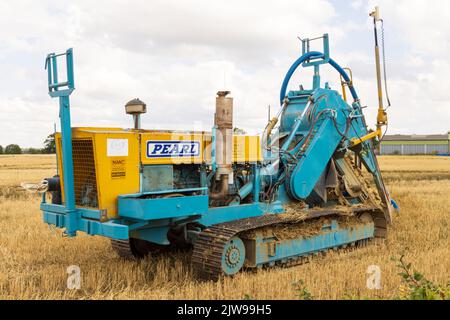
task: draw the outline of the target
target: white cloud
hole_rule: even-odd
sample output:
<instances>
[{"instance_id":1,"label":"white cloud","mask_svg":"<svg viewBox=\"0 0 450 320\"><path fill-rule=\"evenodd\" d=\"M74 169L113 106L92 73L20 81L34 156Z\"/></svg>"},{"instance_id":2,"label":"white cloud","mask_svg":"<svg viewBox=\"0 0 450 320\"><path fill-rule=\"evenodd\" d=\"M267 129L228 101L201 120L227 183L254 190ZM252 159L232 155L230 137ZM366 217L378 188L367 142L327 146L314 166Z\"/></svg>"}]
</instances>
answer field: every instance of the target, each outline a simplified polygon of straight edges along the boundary
<instances>
[{"instance_id":1,"label":"white cloud","mask_svg":"<svg viewBox=\"0 0 450 320\"><path fill-rule=\"evenodd\" d=\"M361 0L354 0L351 2L351 6L355 9L360 9L363 5L363 1Z\"/></svg>"},{"instance_id":2,"label":"white cloud","mask_svg":"<svg viewBox=\"0 0 450 320\"><path fill-rule=\"evenodd\" d=\"M394 1L384 0L370 0L370 6L379 5L381 8L381 13L383 17L387 22L396 32L399 41L407 46L408 50L413 50L413 53L430 57L435 56L442 56L450 47L450 24L446 22L450 16L450 2L445 0L430 1L422 0L398 0Z\"/></svg>"},{"instance_id":3,"label":"white cloud","mask_svg":"<svg viewBox=\"0 0 450 320\"><path fill-rule=\"evenodd\" d=\"M49 98L46 92L46 74L42 68L46 53L74 47L76 91L71 95L73 125L129 126L131 122L124 113L124 102L137 96L149 104L149 112L142 118L145 128L191 128L199 123L207 130L212 123L215 92L227 86L235 99L235 124L252 132L260 132L265 125L268 103L276 109L280 85L286 71L300 53L300 44L296 36L316 36L326 32L331 35L332 56L343 65L352 67L360 95L369 108L369 124L374 122L376 96L370 23L366 13L374 3L354 1L351 5L360 17L348 16L346 4L341 3L332 5L327 1L213 1L86 1L73 1L69 4L54 0L36 1L21 0L12 2L0 2L0 88L0 144L17 143L24 146L40 146L46 135L53 130L53 122L58 121L57 100ZM428 9L419 1L380 1L385 20L389 59L390 94L395 105L391 109L391 132L420 133L447 131L449 91L444 88L450 77L450 68L444 50L449 46L449 26L445 23L449 5L444 1ZM311 73L309 71L292 79L292 87L299 81L309 86ZM322 79L329 78L335 88L338 84L338 77L325 68Z\"/></svg>"}]
</instances>

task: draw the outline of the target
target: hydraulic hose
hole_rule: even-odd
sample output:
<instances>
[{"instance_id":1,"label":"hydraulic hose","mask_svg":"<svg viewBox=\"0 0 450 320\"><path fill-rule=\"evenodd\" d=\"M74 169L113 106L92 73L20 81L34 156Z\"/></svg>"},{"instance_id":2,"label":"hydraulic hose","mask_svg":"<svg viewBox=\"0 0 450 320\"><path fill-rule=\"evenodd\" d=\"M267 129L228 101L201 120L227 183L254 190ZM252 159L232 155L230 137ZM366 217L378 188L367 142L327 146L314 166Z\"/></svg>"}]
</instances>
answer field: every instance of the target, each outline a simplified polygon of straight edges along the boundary
<instances>
[{"instance_id":1,"label":"hydraulic hose","mask_svg":"<svg viewBox=\"0 0 450 320\"><path fill-rule=\"evenodd\" d=\"M283 81L282 86L280 92L280 104L282 104L286 96L287 87L292 76L298 67L304 62L312 58L319 57L323 56L324 54L320 52L316 51L313 51L306 53L296 60L289 69ZM338 71L344 79L349 85L348 86L353 98L355 101L359 100L358 96L351 82L349 77L343 68L332 59L330 58L328 63Z\"/></svg>"}]
</instances>

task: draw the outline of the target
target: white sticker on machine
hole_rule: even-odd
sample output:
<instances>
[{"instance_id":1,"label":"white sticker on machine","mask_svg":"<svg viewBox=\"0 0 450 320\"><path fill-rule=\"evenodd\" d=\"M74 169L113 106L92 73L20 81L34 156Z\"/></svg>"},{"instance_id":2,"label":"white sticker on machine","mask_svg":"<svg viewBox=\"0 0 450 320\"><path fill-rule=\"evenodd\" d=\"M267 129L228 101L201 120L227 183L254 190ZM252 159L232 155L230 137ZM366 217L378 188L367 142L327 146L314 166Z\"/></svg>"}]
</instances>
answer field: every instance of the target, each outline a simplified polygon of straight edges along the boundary
<instances>
[{"instance_id":1,"label":"white sticker on machine","mask_svg":"<svg viewBox=\"0 0 450 320\"><path fill-rule=\"evenodd\" d=\"M107 139L107 155L108 157L119 156L128 156L128 139Z\"/></svg>"}]
</instances>

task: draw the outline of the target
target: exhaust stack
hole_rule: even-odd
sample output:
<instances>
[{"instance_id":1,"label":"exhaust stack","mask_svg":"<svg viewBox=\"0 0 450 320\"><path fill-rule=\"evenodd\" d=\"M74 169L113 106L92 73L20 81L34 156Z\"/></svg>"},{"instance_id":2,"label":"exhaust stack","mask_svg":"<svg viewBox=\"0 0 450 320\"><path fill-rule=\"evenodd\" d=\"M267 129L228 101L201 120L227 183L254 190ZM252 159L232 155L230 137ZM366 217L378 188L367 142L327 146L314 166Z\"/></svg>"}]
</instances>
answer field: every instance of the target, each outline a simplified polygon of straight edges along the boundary
<instances>
[{"instance_id":1,"label":"exhaust stack","mask_svg":"<svg viewBox=\"0 0 450 320\"><path fill-rule=\"evenodd\" d=\"M216 147L216 161L217 165L216 180L221 180L220 192L211 194L210 196L215 199L219 199L225 197L228 193L228 186L233 183L232 158L232 148L233 136L232 132L233 128L233 97L226 97L231 91L218 91L216 99L216 109L214 123L217 128Z\"/></svg>"}]
</instances>

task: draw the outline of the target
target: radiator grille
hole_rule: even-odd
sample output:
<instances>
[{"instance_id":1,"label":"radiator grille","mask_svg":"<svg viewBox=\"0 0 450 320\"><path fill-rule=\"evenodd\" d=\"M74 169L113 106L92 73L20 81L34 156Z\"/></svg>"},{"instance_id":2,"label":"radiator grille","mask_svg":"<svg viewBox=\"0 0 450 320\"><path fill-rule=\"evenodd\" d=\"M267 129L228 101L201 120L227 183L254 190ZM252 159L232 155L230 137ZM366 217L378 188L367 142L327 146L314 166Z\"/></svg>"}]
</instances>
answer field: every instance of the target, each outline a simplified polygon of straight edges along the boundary
<instances>
[{"instance_id":1,"label":"radiator grille","mask_svg":"<svg viewBox=\"0 0 450 320\"><path fill-rule=\"evenodd\" d=\"M72 139L74 173L74 179L75 197L76 205L86 207L98 208L98 197L94 156L93 143L91 139Z\"/></svg>"}]
</instances>

